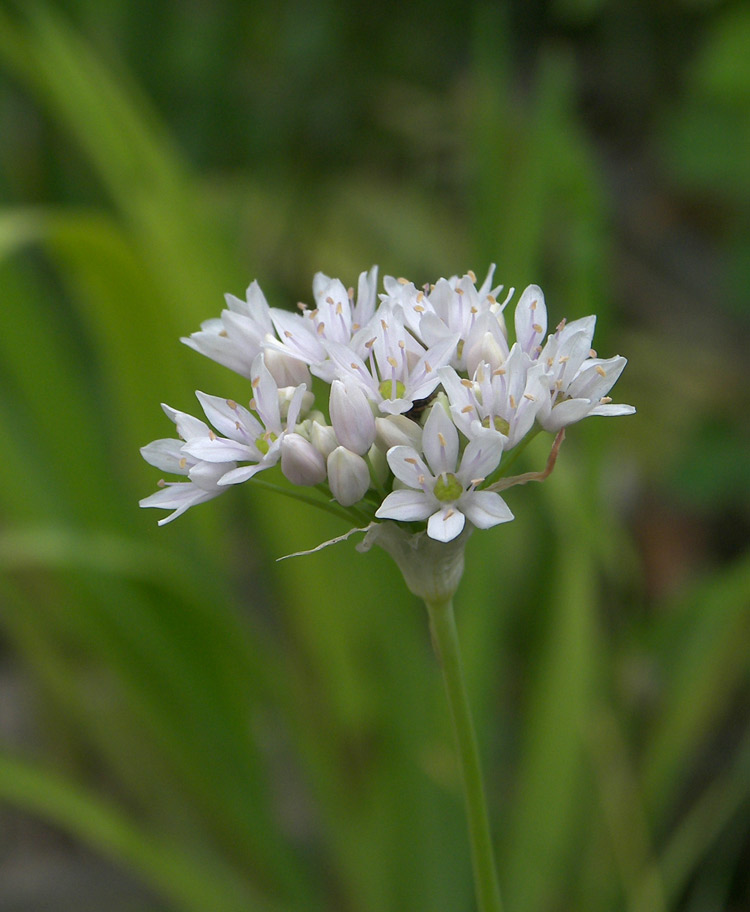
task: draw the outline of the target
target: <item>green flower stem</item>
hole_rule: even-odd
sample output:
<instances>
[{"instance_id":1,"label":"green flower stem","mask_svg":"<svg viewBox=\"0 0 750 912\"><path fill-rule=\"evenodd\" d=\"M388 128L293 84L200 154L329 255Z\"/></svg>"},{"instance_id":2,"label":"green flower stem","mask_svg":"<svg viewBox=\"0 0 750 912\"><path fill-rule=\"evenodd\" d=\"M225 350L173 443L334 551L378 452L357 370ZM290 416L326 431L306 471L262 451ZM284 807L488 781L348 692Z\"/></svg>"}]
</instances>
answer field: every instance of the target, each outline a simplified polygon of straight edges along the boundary
<instances>
[{"instance_id":1,"label":"green flower stem","mask_svg":"<svg viewBox=\"0 0 750 912\"><path fill-rule=\"evenodd\" d=\"M443 678L454 726L462 776L472 857L476 894L479 912L502 912L502 907L486 806L477 742L465 685L452 600L425 601L429 614L434 648L441 666Z\"/></svg>"}]
</instances>

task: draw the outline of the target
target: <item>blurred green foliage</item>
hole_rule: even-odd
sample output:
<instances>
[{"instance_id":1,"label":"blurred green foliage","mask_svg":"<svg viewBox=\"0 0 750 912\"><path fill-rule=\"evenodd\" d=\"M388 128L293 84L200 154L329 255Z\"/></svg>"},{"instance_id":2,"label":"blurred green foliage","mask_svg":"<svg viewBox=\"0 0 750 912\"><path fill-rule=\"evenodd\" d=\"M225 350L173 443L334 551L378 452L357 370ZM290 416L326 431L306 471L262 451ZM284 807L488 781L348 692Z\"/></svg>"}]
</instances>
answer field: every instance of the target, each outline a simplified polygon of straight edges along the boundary
<instances>
[{"instance_id":1,"label":"blurred green foliage","mask_svg":"<svg viewBox=\"0 0 750 912\"><path fill-rule=\"evenodd\" d=\"M336 521L246 485L162 530L135 506L157 480L137 447L171 432L157 402L189 410L196 387L242 400L244 382L177 343L256 276L274 304L310 298L309 280L319 268L350 283L369 265L424 281L498 261L501 281L544 285L553 316L599 313L598 346L632 359L616 393L639 408L636 418L573 429L554 475L542 488L508 495L516 522L472 538L458 605L508 912L746 909L750 799L748 478L748 428L742 412L749 238L750 16L741 3L618 4L604 0L477 4L193 3L70 0L55 4L0 4L0 309L0 594L4 662L31 683L33 722L0 753L0 799L46 820L124 866L153 890L153 910L411 912L472 909L470 869L450 730L423 616L382 554L358 555L350 543L280 565L273 559L345 531ZM528 453L529 466L544 464L544 443Z\"/></svg>"}]
</instances>

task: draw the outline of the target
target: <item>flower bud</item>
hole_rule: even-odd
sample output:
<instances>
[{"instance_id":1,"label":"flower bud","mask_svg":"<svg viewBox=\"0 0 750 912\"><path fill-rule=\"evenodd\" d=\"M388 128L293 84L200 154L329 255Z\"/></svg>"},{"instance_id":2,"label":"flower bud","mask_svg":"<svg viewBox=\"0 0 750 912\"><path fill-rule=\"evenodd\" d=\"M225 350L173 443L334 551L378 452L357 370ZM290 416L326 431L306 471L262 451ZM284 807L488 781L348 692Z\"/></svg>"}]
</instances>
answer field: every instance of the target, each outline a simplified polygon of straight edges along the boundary
<instances>
[{"instance_id":1,"label":"flower bud","mask_svg":"<svg viewBox=\"0 0 750 912\"><path fill-rule=\"evenodd\" d=\"M295 433L286 433L281 442L281 468L285 477L294 484L311 486L324 482L326 475L325 463L323 457L317 449L300 435Z\"/></svg>"},{"instance_id":2,"label":"flower bud","mask_svg":"<svg viewBox=\"0 0 750 912\"><path fill-rule=\"evenodd\" d=\"M341 445L331 452L327 461L329 486L336 501L343 506L350 506L360 501L369 488L370 482L369 470L366 461L360 456Z\"/></svg>"},{"instance_id":3,"label":"flower bud","mask_svg":"<svg viewBox=\"0 0 750 912\"><path fill-rule=\"evenodd\" d=\"M354 453L361 455L367 452L375 439L375 419L369 402L363 390L353 381L334 380L331 385L330 402L331 421L339 443Z\"/></svg>"},{"instance_id":4,"label":"flower bud","mask_svg":"<svg viewBox=\"0 0 750 912\"><path fill-rule=\"evenodd\" d=\"M376 443L382 450L386 451L392 447L401 445L410 446L418 451L421 449L422 429L416 422L404 415L390 415L386 417L379 417L375 419L376 431Z\"/></svg>"},{"instance_id":5,"label":"flower bud","mask_svg":"<svg viewBox=\"0 0 750 912\"><path fill-rule=\"evenodd\" d=\"M309 433L310 441L323 456L326 459L330 454L339 444L333 427L320 422L314 419L310 424Z\"/></svg>"}]
</instances>

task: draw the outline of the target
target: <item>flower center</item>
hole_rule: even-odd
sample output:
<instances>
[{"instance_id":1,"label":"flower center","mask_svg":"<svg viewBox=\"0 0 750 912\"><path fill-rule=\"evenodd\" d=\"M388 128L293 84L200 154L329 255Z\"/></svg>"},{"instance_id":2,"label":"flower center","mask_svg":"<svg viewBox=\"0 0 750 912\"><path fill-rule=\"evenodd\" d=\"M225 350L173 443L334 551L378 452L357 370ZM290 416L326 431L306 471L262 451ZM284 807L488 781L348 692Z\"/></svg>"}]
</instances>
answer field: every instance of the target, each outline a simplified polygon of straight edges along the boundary
<instances>
[{"instance_id":1,"label":"flower center","mask_svg":"<svg viewBox=\"0 0 750 912\"><path fill-rule=\"evenodd\" d=\"M443 473L436 481L433 491L435 497L442 502L455 502L460 498L464 491L464 487L457 477L452 473Z\"/></svg>"},{"instance_id":2,"label":"flower center","mask_svg":"<svg viewBox=\"0 0 750 912\"><path fill-rule=\"evenodd\" d=\"M395 383L391 380L385 380L380 383L378 388L380 393L384 399L400 399L405 398L406 388L403 382L397 380Z\"/></svg>"},{"instance_id":3,"label":"flower center","mask_svg":"<svg viewBox=\"0 0 750 912\"><path fill-rule=\"evenodd\" d=\"M256 438L255 445L261 454L266 455L270 448L270 443L276 440L277 434L271 432Z\"/></svg>"},{"instance_id":4,"label":"flower center","mask_svg":"<svg viewBox=\"0 0 750 912\"><path fill-rule=\"evenodd\" d=\"M483 419L482 424L486 429L492 427L501 434L508 436L510 427L508 421L498 416L491 419L489 415Z\"/></svg>"}]
</instances>

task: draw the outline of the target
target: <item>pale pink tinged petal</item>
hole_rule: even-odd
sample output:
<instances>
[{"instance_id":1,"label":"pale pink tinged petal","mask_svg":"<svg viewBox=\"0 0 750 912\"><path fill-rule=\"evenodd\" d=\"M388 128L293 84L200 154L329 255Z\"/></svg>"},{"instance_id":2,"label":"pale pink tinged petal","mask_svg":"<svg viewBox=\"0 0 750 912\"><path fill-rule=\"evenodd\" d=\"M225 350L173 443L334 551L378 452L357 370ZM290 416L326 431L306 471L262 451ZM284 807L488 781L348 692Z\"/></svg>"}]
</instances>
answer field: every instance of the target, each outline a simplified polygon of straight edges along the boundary
<instances>
[{"instance_id":1,"label":"pale pink tinged petal","mask_svg":"<svg viewBox=\"0 0 750 912\"><path fill-rule=\"evenodd\" d=\"M293 429L297 424L301 410L305 401L307 391L305 384L300 384L295 390L292 396L287 412L287 420L286 418L287 427Z\"/></svg>"},{"instance_id":2,"label":"pale pink tinged petal","mask_svg":"<svg viewBox=\"0 0 750 912\"><path fill-rule=\"evenodd\" d=\"M456 508L448 506L430 516L427 527L427 533L429 537L435 540L445 542L453 540L460 534L464 527L465 523L465 517L463 513Z\"/></svg>"},{"instance_id":3,"label":"pale pink tinged petal","mask_svg":"<svg viewBox=\"0 0 750 912\"><path fill-rule=\"evenodd\" d=\"M270 308L266 298L257 281L253 280L246 290L247 307L246 312L252 317L255 322L263 328L264 333L273 333L273 327L270 315Z\"/></svg>"},{"instance_id":4,"label":"pale pink tinged petal","mask_svg":"<svg viewBox=\"0 0 750 912\"><path fill-rule=\"evenodd\" d=\"M288 352L311 364L324 360L326 356L325 350L320 340L316 335L310 321L297 314L275 308L271 312L271 317L279 339Z\"/></svg>"},{"instance_id":5,"label":"pale pink tinged petal","mask_svg":"<svg viewBox=\"0 0 750 912\"><path fill-rule=\"evenodd\" d=\"M431 474L419 454L413 448L406 446L396 446L387 451L387 460L393 474L403 483L414 488L421 489L420 476L431 479Z\"/></svg>"},{"instance_id":6,"label":"pale pink tinged petal","mask_svg":"<svg viewBox=\"0 0 750 912\"><path fill-rule=\"evenodd\" d=\"M423 436L423 448L427 462L435 476L445 472L455 472L458 457L459 441L457 429L443 407L438 403L432 407L424 427Z\"/></svg>"},{"instance_id":7,"label":"pale pink tinged petal","mask_svg":"<svg viewBox=\"0 0 750 912\"><path fill-rule=\"evenodd\" d=\"M567 389L569 385L591 352L591 339L587 332L581 331L571 335L559 349L556 360L558 363L552 365L552 370L559 378L562 383L562 389ZM560 365L563 369L557 374ZM566 360L559 364L561 358Z\"/></svg>"},{"instance_id":8,"label":"pale pink tinged petal","mask_svg":"<svg viewBox=\"0 0 750 912\"><path fill-rule=\"evenodd\" d=\"M140 449L140 453L146 462L162 471L175 474L186 475L188 470L182 449L184 445L182 440L168 438L154 441Z\"/></svg>"},{"instance_id":9,"label":"pale pink tinged petal","mask_svg":"<svg viewBox=\"0 0 750 912\"><path fill-rule=\"evenodd\" d=\"M216 463L223 463L233 461L258 461L261 455L256 447L214 436L214 437L195 438L187 442L184 447L183 452L199 460Z\"/></svg>"},{"instance_id":10,"label":"pale pink tinged petal","mask_svg":"<svg viewBox=\"0 0 750 912\"><path fill-rule=\"evenodd\" d=\"M490 429L482 428L481 432L476 435L467 445L462 458L458 476L465 486L471 482L486 478L497 468L501 460L505 440L504 436Z\"/></svg>"},{"instance_id":11,"label":"pale pink tinged petal","mask_svg":"<svg viewBox=\"0 0 750 912\"><path fill-rule=\"evenodd\" d=\"M261 471L270 467L274 463L258 463L258 464L247 466L242 466L227 472L220 478L217 484L221 487L243 483L248 480Z\"/></svg>"},{"instance_id":12,"label":"pale pink tinged petal","mask_svg":"<svg viewBox=\"0 0 750 912\"><path fill-rule=\"evenodd\" d=\"M210 428L202 421L186 413L178 411L163 403L162 408L167 416L175 423L178 433L185 441L195 437L207 436Z\"/></svg>"},{"instance_id":13,"label":"pale pink tinged petal","mask_svg":"<svg viewBox=\"0 0 750 912\"><path fill-rule=\"evenodd\" d=\"M499 494L487 491L475 491L467 495L459 501L459 506L471 523L478 528L485 529L514 519L513 514Z\"/></svg>"},{"instance_id":14,"label":"pale pink tinged petal","mask_svg":"<svg viewBox=\"0 0 750 912\"><path fill-rule=\"evenodd\" d=\"M188 337L184 337L179 340L195 351L223 366L244 377L249 378L251 374L251 366L252 358L257 352L245 352L233 341L224 336L207 332L197 332Z\"/></svg>"},{"instance_id":15,"label":"pale pink tinged petal","mask_svg":"<svg viewBox=\"0 0 750 912\"><path fill-rule=\"evenodd\" d=\"M621 356L617 356L608 360L592 359L584 365L579 373L568 387L568 395L572 398L587 398L597 402L608 393L619 377L627 364L627 359Z\"/></svg>"},{"instance_id":16,"label":"pale pink tinged petal","mask_svg":"<svg viewBox=\"0 0 750 912\"><path fill-rule=\"evenodd\" d=\"M516 307L515 314L515 321L516 339L526 353L532 354L545 335L547 326L547 316L544 295L540 287L536 285L530 285L524 291Z\"/></svg>"},{"instance_id":17,"label":"pale pink tinged petal","mask_svg":"<svg viewBox=\"0 0 750 912\"><path fill-rule=\"evenodd\" d=\"M260 417L266 429L278 434L282 428L281 424L278 387L275 381L265 365L263 354L259 354L253 362L253 375L252 384L255 409Z\"/></svg>"},{"instance_id":18,"label":"pale pink tinged petal","mask_svg":"<svg viewBox=\"0 0 750 912\"><path fill-rule=\"evenodd\" d=\"M561 402L553 407L548 414L539 413L538 420L544 429L554 433L567 426L583 419L589 414L594 405L589 399L569 399Z\"/></svg>"},{"instance_id":19,"label":"pale pink tinged petal","mask_svg":"<svg viewBox=\"0 0 750 912\"><path fill-rule=\"evenodd\" d=\"M233 401L206 394L200 391L196 391L196 395L207 418L213 426L222 434L236 441L245 443L254 440L263 433L264 429L253 415L246 409Z\"/></svg>"},{"instance_id":20,"label":"pale pink tinged petal","mask_svg":"<svg viewBox=\"0 0 750 912\"><path fill-rule=\"evenodd\" d=\"M435 503L434 498L428 498L422 491L408 490L397 490L388 495L376 512L375 517L383 519L392 519L405 522L426 520L434 509Z\"/></svg>"},{"instance_id":21,"label":"pale pink tinged petal","mask_svg":"<svg viewBox=\"0 0 750 912\"><path fill-rule=\"evenodd\" d=\"M189 479L202 489L217 494L222 492L217 487L218 482L227 472L235 468L235 462L219 463L210 463L202 461L191 467L188 473Z\"/></svg>"},{"instance_id":22,"label":"pale pink tinged petal","mask_svg":"<svg viewBox=\"0 0 750 912\"><path fill-rule=\"evenodd\" d=\"M202 490L190 482L182 482L167 486L139 502L139 506L175 510L169 516L158 521L159 527L174 520L196 504L208 501L217 495Z\"/></svg>"},{"instance_id":23,"label":"pale pink tinged petal","mask_svg":"<svg viewBox=\"0 0 750 912\"><path fill-rule=\"evenodd\" d=\"M634 406L623 404L617 404L614 403L598 405L590 411L589 415L594 416L621 416L635 414L636 410Z\"/></svg>"},{"instance_id":24,"label":"pale pink tinged petal","mask_svg":"<svg viewBox=\"0 0 750 912\"><path fill-rule=\"evenodd\" d=\"M406 399L401 398L397 399L385 399L378 403L379 410L385 415L389 415L394 416L403 415L411 409L414 404L415 399Z\"/></svg>"},{"instance_id":25,"label":"pale pink tinged petal","mask_svg":"<svg viewBox=\"0 0 750 912\"><path fill-rule=\"evenodd\" d=\"M378 383L373 378L363 360L348 347L334 342L327 342L325 348L335 366L337 375L341 378L350 377L362 388L370 400L379 401L381 397L378 388Z\"/></svg>"}]
</instances>

